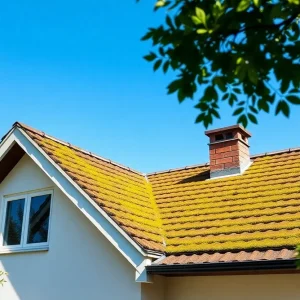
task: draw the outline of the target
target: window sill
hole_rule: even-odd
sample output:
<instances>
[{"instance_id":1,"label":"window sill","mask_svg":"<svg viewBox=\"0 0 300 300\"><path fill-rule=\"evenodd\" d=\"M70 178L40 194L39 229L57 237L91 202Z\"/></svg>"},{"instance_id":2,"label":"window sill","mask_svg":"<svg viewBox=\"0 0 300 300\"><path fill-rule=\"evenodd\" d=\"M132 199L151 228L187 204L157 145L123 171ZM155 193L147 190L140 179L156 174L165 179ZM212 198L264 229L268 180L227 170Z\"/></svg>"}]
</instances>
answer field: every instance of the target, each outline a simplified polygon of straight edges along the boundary
<instances>
[{"instance_id":1,"label":"window sill","mask_svg":"<svg viewBox=\"0 0 300 300\"><path fill-rule=\"evenodd\" d=\"M5 254L25 253L28 252L40 252L47 251L49 250L49 246L37 246L35 247L22 248L14 249L1 249L0 247L0 255Z\"/></svg>"}]
</instances>

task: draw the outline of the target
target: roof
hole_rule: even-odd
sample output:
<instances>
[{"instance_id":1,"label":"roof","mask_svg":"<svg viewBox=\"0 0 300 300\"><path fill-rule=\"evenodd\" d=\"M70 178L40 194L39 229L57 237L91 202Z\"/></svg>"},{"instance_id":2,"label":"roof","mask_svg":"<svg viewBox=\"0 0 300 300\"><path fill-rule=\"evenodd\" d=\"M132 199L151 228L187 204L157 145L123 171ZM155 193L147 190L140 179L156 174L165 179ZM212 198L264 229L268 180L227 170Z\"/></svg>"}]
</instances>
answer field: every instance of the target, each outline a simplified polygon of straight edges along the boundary
<instances>
[{"instance_id":1,"label":"roof","mask_svg":"<svg viewBox=\"0 0 300 300\"><path fill-rule=\"evenodd\" d=\"M147 250L164 252L166 258L159 263L166 264L196 263L215 261L249 259L259 253L264 257L274 259L278 253L278 259L291 259L294 255L295 246L300 243L300 148L290 149L284 151L260 155L252 156L253 163L247 171L241 175L209 180L209 165L207 164L145 175L126 167L105 159L17 122L16 126L22 129L54 162L112 218L134 241ZM287 257L281 253L288 253Z\"/></svg>"},{"instance_id":2,"label":"roof","mask_svg":"<svg viewBox=\"0 0 300 300\"><path fill-rule=\"evenodd\" d=\"M205 253L201 254L197 254L185 255L186 254L178 255L170 255L161 259L157 260L153 265L183 265L196 264L219 263L244 262L258 261L281 260L287 260L294 259L296 255L295 251L285 248L280 250L273 250L257 251L259 250L251 251L229 252L219 253L221 252L216 252L212 254Z\"/></svg>"},{"instance_id":3,"label":"roof","mask_svg":"<svg viewBox=\"0 0 300 300\"><path fill-rule=\"evenodd\" d=\"M253 158L253 163L247 171L241 175L209 180L209 166L201 166L190 169L157 174L149 176L166 235L166 253L209 252L249 250L290 247L297 245L300 241L300 150Z\"/></svg>"},{"instance_id":4,"label":"roof","mask_svg":"<svg viewBox=\"0 0 300 300\"><path fill-rule=\"evenodd\" d=\"M152 194L151 186L144 175L140 173L106 159L99 157L72 145L49 136L42 132L34 129L18 122L17 126L22 128L35 143L44 150L45 153L85 192L126 232L142 247L149 250L159 251L163 251L163 239L161 233L161 222L158 214L158 210Z\"/></svg>"}]
</instances>

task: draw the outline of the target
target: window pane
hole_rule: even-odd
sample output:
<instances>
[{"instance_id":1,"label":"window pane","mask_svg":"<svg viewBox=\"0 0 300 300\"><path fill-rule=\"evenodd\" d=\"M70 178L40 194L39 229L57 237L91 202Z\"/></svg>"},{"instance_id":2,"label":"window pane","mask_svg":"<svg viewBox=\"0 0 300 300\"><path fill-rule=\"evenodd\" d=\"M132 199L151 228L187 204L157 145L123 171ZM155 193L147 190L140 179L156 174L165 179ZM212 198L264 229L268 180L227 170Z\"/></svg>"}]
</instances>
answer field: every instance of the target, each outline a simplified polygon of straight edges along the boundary
<instances>
[{"instance_id":1,"label":"window pane","mask_svg":"<svg viewBox=\"0 0 300 300\"><path fill-rule=\"evenodd\" d=\"M7 207L5 223L4 240L4 245L19 245L21 242L22 229L24 210L25 199L19 199L21 200L17 200L9 201L7 203Z\"/></svg>"},{"instance_id":2,"label":"window pane","mask_svg":"<svg viewBox=\"0 0 300 300\"><path fill-rule=\"evenodd\" d=\"M27 243L40 243L47 242L48 238L48 231L50 211L51 195L44 195L31 198L30 209L29 221L28 234Z\"/></svg>"}]
</instances>

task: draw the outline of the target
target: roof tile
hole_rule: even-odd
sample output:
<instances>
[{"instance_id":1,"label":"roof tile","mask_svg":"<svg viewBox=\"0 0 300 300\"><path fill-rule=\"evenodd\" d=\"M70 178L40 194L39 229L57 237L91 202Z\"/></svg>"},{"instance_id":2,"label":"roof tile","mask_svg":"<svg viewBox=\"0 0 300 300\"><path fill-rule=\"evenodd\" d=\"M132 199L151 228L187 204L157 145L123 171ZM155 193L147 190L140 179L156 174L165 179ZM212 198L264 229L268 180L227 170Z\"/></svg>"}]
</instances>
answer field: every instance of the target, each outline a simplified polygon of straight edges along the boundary
<instances>
[{"instance_id":1,"label":"roof tile","mask_svg":"<svg viewBox=\"0 0 300 300\"><path fill-rule=\"evenodd\" d=\"M24 125L18 124L39 147L84 191L134 240L146 249L165 252L168 256L162 261L167 264L180 263L205 263L252 260L290 259L294 253L291 249L300 243L300 149L289 149L285 152L277 152L252 157L253 163L243 175L209 180L209 164L207 164L144 175L126 167L94 155L79 148L58 140Z\"/></svg>"},{"instance_id":2,"label":"roof tile","mask_svg":"<svg viewBox=\"0 0 300 300\"><path fill-rule=\"evenodd\" d=\"M171 255L157 261L152 264L155 265L165 265L188 264L194 264L217 263L244 262L256 261L269 260L290 260L295 258L295 251L288 249L284 249L280 250L268 250L267 252L263 251L246 252L246 251L235 252L217 253L211 254L207 254L179 255Z\"/></svg>"}]
</instances>

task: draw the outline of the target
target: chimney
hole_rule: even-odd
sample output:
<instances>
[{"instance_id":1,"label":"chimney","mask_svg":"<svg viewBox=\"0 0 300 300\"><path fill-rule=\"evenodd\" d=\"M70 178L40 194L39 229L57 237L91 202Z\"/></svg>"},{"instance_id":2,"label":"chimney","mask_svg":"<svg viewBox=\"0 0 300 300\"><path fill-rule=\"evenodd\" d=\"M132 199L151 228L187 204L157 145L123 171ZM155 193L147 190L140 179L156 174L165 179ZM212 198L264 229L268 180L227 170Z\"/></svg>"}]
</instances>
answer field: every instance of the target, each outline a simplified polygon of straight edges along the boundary
<instances>
[{"instance_id":1,"label":"chimney","mask_svg":"<svg viewBox=\"0 0 300 300\"><path fill-rule=\"evenodd\" d=\"M248 138L252 135L240 125L236 125L213 130L206 131L205 134L209 137L210 141L209 145L210 155L210 177L215 178L224 176L240 174L244 172L251 164L249 150Z\"/></svg>"}]
</instances>

